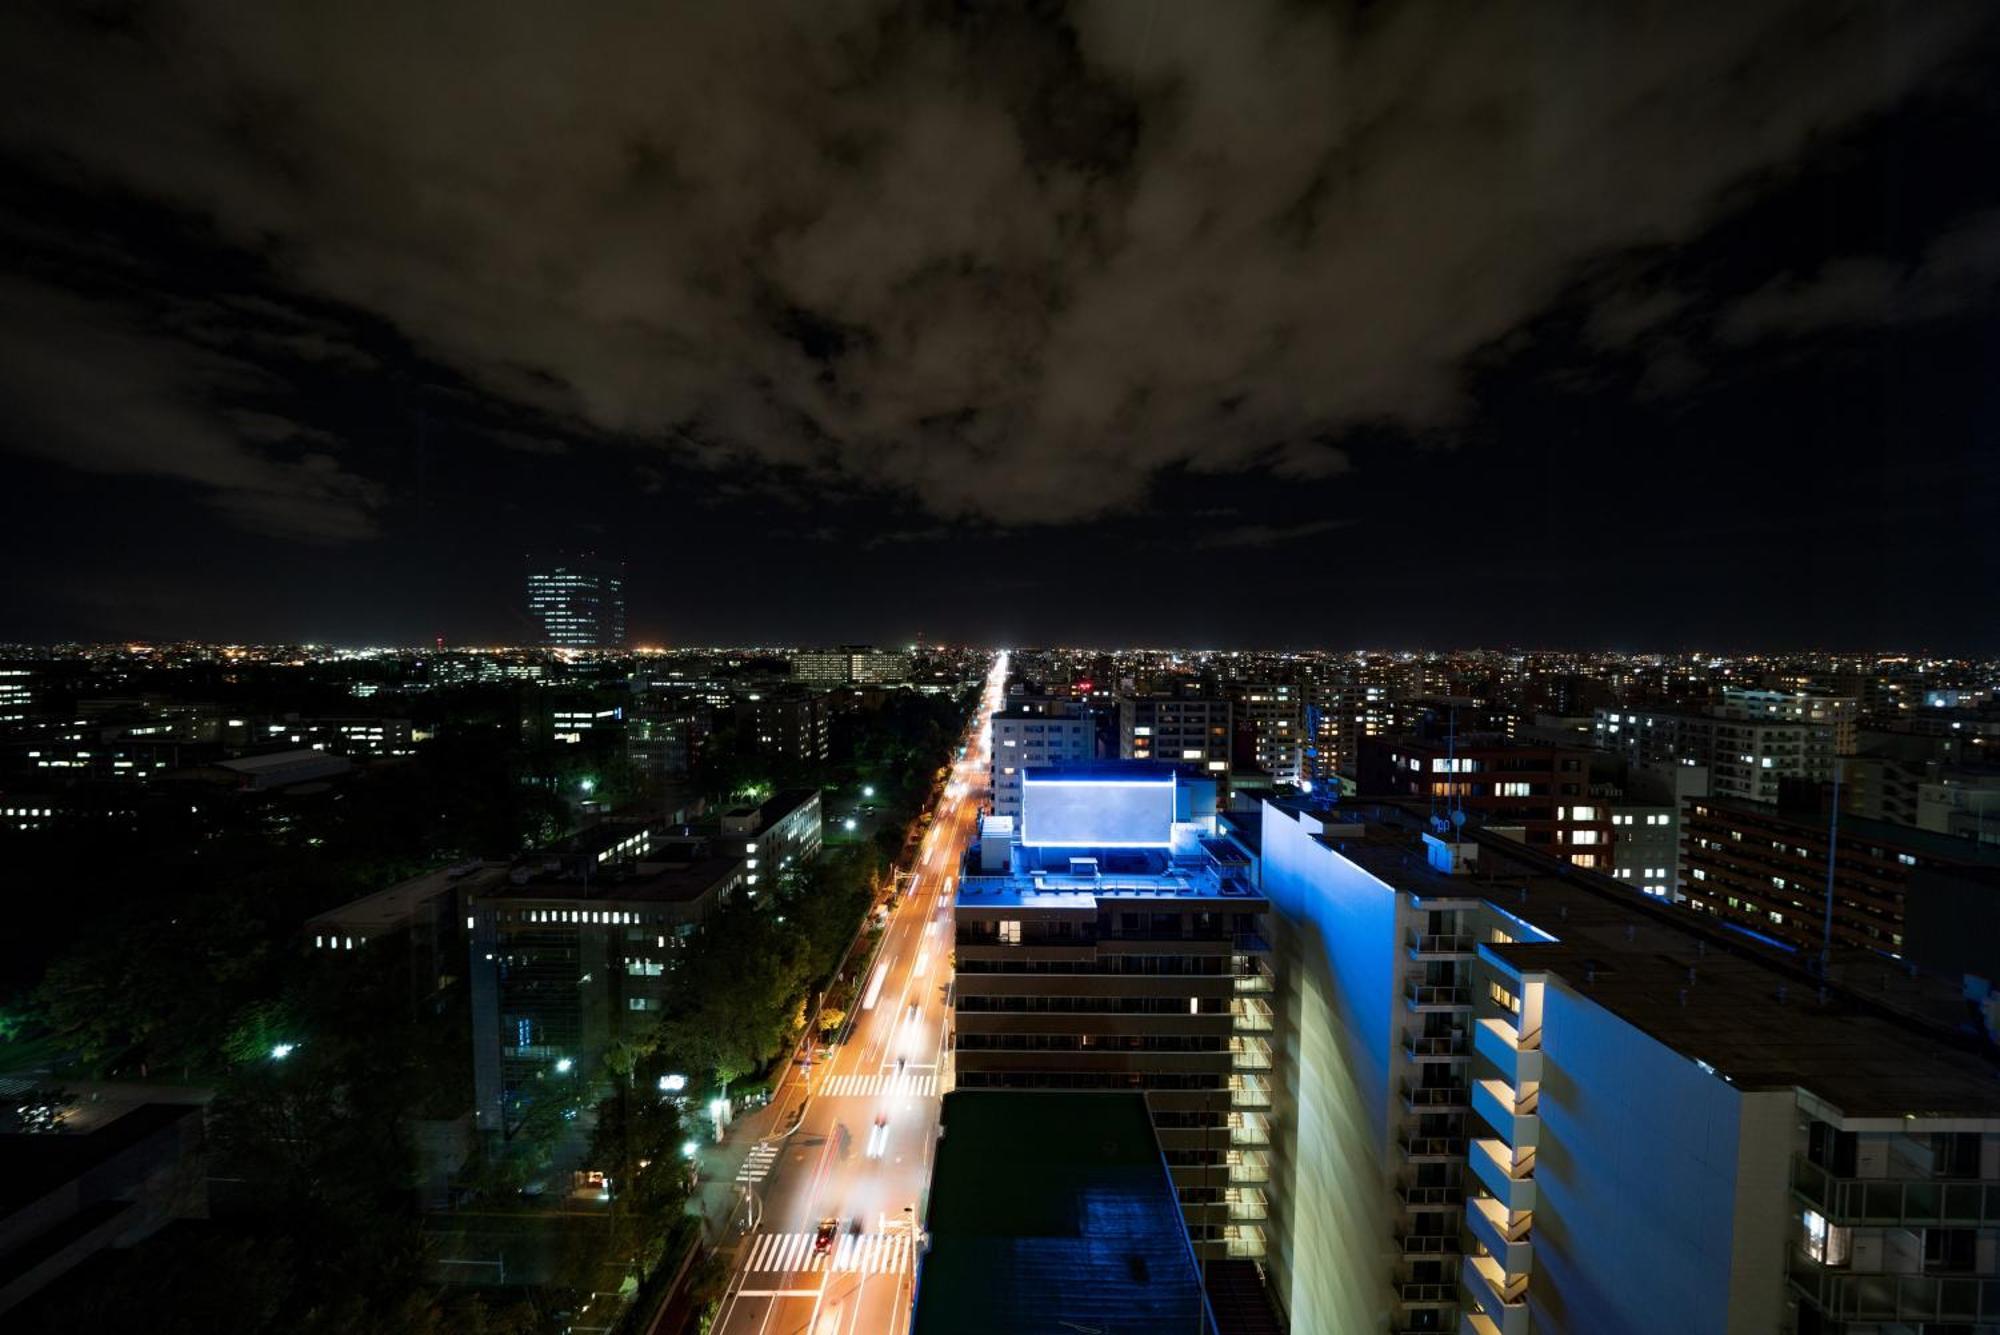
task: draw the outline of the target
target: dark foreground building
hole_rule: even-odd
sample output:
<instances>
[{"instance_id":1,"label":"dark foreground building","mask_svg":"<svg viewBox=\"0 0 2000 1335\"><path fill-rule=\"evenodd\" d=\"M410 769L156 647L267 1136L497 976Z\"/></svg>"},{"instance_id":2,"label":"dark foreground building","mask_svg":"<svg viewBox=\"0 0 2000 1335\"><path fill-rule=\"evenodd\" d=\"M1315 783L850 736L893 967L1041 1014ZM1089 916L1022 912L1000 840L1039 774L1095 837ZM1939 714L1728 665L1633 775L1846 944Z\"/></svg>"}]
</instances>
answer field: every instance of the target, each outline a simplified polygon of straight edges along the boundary
<instances>
[{"instance_id":1,"label":"dark foreground building","mask_svg":"<svg viewBox=\"0 0 2000 1335\"><path fill-rule=\"evenodd\" d=\"M926 1222L930 1242L919 1268L913 1335L1008 1335L1028 1331L1089 1331L1114 1335L1216 1335L1168 1168L1156 1141L1145 1099L1138 1094L1043 1092L959 1091L946 1095Z\"/></svg>"}]
</instances>

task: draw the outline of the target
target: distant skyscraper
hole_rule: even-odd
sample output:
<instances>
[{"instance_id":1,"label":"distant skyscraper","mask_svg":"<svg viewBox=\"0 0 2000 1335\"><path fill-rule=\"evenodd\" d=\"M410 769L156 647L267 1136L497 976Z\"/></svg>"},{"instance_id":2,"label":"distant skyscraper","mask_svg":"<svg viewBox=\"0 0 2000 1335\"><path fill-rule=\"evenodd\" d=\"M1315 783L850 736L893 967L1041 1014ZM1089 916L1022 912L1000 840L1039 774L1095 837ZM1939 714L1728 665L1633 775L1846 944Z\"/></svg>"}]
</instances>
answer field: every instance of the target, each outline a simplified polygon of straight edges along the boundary
<instances>
[{"instance_id":1,"label":"distant skyscraper","mask_svg":"<svg viewBox=\"0 0 2000 1335\"><path fill-rule=\"evenodd\" d=\"M623 563L583 557L553 559L535 562L527 577L528 612L541 624L543 643L564 648L620 648L625 642L625 608Z\"/></svg>"}]
</instances>

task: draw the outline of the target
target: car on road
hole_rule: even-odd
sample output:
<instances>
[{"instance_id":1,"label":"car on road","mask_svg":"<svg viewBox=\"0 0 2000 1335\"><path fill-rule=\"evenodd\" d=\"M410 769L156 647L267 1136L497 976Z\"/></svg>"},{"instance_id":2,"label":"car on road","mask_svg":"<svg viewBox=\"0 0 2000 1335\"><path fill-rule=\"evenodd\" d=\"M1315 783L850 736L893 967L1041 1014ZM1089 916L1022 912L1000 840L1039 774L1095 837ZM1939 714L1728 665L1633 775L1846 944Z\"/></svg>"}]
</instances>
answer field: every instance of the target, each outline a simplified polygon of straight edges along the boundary
<instances>
[{"instance_id":1,"label":"car on road","mask_svg":"<svg viewBox=\"0 0 2000 1335\"><path fill-rule=\"evenodd\" d=\"M832 1249L840 1228L840 1220L835 1217L826 1217L820 1221L815 1236L813 1247L815 1254L826 1254Z\"/></svg>"}]
</instances>

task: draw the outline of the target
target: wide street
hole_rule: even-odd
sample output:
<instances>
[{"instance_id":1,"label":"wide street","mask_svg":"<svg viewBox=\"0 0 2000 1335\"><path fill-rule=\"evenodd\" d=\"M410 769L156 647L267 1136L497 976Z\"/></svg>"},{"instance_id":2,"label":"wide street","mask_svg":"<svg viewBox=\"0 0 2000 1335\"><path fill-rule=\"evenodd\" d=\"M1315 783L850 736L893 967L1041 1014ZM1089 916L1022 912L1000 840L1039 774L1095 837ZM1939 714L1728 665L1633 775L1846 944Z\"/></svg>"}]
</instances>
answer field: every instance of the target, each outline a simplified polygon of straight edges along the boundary
<instances>
[{"instance_id":1,"label":"wide street","mask_svg":"<svg viewBox=\"0 0 2000 1335\"><path fill-rule=\"evenodd\" d=\"M929 1177L946 1067L951 945L951 900L962 853L975 834L987 775L988 718L1004 692L1006 654L996 658L963 758L957 761L899 904L892 914L847 1034L831 1058L795 1075L773 1102L781 1108L805 1104L794 1130L769 1135L751 1147L735 1182L742 1201L732 1219L731 1274L715 1330L730 1335L895 1335L909 1326L917 1226ZM823 1253L814 1245L820 1223L837 1220L835 1240Z\"/></svg>"}]
</instances>

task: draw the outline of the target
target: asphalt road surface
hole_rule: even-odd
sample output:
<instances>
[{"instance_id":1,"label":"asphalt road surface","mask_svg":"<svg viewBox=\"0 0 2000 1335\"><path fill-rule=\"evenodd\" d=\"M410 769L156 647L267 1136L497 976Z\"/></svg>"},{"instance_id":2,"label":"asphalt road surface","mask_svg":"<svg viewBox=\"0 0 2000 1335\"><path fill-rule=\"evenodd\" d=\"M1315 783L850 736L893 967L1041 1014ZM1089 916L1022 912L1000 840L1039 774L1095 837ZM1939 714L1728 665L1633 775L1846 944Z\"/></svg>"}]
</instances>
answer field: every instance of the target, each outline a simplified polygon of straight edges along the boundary
<instances>
[{"instance_id":1,"label":"asphalt road surface","mask_svg":"<svg viewBox=\"0 0 2000 1335\"><path fill-rule=\"evenodd\" d=\"M899 1335L909 1327L918 1222L930 1173L946 1067L951 953L951 895L986 792L989 715L1005 690L1005 654L993 666L963 760L957 763L921 848L912 882L892 915L845 1042L803 1077L805 1107L793 1131L769 1136L752 1147L736 1181L743 1200L733 1221L734 1253L728 1286L714 1330L724 1335ZM828 1218L837 1222L831 1246L818 1247L819 1225Z\"/></svg>"}]
</instances>

